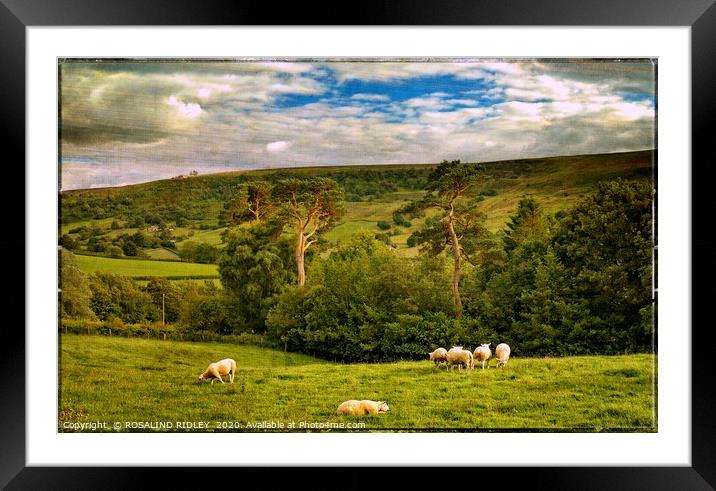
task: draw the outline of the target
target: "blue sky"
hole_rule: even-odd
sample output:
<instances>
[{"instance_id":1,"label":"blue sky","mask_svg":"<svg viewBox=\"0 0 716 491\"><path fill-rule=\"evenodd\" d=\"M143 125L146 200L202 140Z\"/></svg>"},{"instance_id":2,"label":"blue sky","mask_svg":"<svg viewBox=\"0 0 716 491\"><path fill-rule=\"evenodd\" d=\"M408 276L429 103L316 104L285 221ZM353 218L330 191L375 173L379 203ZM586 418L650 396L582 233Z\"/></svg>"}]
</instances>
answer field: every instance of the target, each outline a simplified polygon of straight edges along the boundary
<instances>
[{"instance_id":1,"label":"blue sky","mask_svg":"<svg viewBox=\"0 0 716 491\"><path fill-rule=\"evenodd\" d=\"M373 81L355 80L349 80L343 83L338 83L334 77L323 77L321 81L330 87L326 94L310 95L286 94L278 98L272 105L276 108L286 108L324 101L333 105L341 105L348 101L352 100L354 104L367 104L372 98L360 98L364 95L380 96L372 100L384 102L402 102L415 98L437 93L448 94L465 102L453 104L457 106L485 106L504 101L502 97L498 98L488 96L488 90L495 87L495 83L491 81L479 80L463 80L449 75L441 75L423 76L400 80Z\"/></svg>"},{"instance_id":2,"label":"blue sky","mask_svg":"<svg viewBox=\"0 0 716 491\"><path fill-rule=\"evenodd\" d=\"M615 61L555 60L333 61L329 60L243 61L137 63L106 60L102 62L69 61L61 63L61 89L62 189L120 185L169 177L195 170L203 173L256 168L348 164L423 163L452 159L475 161L634 150L652 148L655 114L654 71L650 60Z\"/></svg>"}]
</instances>

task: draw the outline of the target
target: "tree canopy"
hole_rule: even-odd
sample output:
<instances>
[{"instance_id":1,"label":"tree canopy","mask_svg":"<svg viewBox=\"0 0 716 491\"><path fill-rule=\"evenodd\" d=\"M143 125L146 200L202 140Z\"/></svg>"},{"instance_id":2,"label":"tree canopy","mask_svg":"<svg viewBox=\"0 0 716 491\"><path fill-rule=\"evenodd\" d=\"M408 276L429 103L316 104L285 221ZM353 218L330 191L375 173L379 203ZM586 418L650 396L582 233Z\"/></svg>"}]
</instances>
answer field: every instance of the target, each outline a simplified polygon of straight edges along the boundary
<instances>
[{"instance_id":1,"label":"tree canopy","mask_svg":"<svg viewBox=\"0 0 716 491\"><path fill-rule=\"evenodd\" d=\"M483 173L483 169L479 165L463 163L458 160L442 161L429 176L426 188L427 192L421 200L412 203L406 207L404 211L414 211L430 208L439 208L440 214L427 220L423 229L411 235L410 243L414 245L422 244L424 252L436 255L449 247L453 257L454 265L450 287L457 316L461 316L463 308L459 288L462 271L462 260L467 259L487 232L483 225L485 216L477 212L474 204L466 204L459 201L476 184Z\"/></svg>"},{"instance_id":2,"label":"tree canopy","mask_svg":"<svg viewBox=\"0 0 716 491\"><path fill-rule=\"evenodd\" d=\"M293 178L280 181L272 188L272 197L273 201L279 209L279 215L281 222L296 234L295 255L297 274L297 281L299 289L303 289L306 281L305 264L305 255L308 248L319 240L317 234L331 229L345 212L343 191L334 180L326 178L298 179Z\"/></svg>"}]
</instances>

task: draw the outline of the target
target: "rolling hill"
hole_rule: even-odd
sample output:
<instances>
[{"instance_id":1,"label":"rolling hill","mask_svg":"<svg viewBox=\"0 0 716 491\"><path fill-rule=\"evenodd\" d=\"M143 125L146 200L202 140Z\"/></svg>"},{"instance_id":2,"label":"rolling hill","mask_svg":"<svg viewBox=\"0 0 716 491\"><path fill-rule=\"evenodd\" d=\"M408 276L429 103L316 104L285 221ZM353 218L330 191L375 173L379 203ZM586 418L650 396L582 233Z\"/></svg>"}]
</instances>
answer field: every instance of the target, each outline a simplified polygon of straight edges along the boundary
<instances>
[{"instance_id":1,"label":"rolling hill","mask_svg":"<svg viewBox=\"0 0 716 491\"><path fill-rule=\"evenodd\" d=\"M185 242L202 243L221 248L221 235L226 225L220 217L223 206L238 185L249 181L263 179L273 181L288 177L312 176L333 178L345 189L347 213L340 224L324 236L324 240L335 244L347 239L357 232L386 233L402 255L416 255L418 249L407 247L406 240L424 219L414 219L408 224L399 225L393 221L393 212L409 201L421 197L429 173L436 165L425 164L369 165L272 169L222 173L156 181L121 187L65 191L60 194L61 223L59 233L76 241L79 250L88 249L100 241L110 242L140 232L150 237L162 235L163 244L181 249ZM485 178L473 193L481 200L478 207L487 214L487 227L493 231L501 230L522 197L535 197L549 214L568 208L596 186L598 182L617 178L632 179L651 179L655 170L656 151L644 151L484 162ZM172 252L158 254L156 243L146 249L146 259L172 257Z\"/></svg>"}]
</instances>

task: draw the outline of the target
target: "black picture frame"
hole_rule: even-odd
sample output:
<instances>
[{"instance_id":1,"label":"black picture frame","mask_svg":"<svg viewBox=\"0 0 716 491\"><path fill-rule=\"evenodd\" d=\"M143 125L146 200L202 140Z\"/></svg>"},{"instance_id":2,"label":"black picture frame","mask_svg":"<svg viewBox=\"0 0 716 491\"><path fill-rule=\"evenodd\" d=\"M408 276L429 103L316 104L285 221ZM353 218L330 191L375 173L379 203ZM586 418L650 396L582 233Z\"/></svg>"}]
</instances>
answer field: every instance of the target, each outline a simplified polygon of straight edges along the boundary
<instances>
[{"instance_id":1,"label":"black picture frame","mask_svg":"<svg viewBox=\"0 0 716 491\"><path fill-rule=\"evenodd\" d=\"M0 78L0 121L7 153L25 159L25 30L27 26L246 25L342 25L362 25L625 26L691 26L692 70L692 263L699 266L692 269L692 467L552 467L514 468L509 471L510 481L525 477L535 489L713 489L716 484L716 420L713 370L709 368L711 346L708 339L712 324L705 316L700 323L693 314L704 313L711 297L707 282L713 276L716 259L714 240L699 232L695 225L707 222L710 192L704 171L713 165L710 129L716 115L716 7L713 0L555 0L548 2L525 0L453 1L440 0L364 2L349 15L332 8L313 8L302 2L282 4L280 8L270 3L257 1L121 0L0 0L0 50L3 68ZM180 482L187 486L188 470L172 468L150 469L138 467L122 468L26 467L25 373L25 337L23 331L5 329L0 347L0 486L10 489L125 489L146 481L148 472L158 474L164 485ZM23 238L10 245L1 245L7 257L23 257L29 262ZM17 207L4 195L6 209ZM354 471L348 471L341 479L350 481ZM305 474L293 468L292 479ZM321 17L317 10L336 13ZM23 171L16 178L26 184ZM194 469L192 476L207 474ZM234 479L238 479L237 469L231 469Z\"/></svg>"}]
</instances>

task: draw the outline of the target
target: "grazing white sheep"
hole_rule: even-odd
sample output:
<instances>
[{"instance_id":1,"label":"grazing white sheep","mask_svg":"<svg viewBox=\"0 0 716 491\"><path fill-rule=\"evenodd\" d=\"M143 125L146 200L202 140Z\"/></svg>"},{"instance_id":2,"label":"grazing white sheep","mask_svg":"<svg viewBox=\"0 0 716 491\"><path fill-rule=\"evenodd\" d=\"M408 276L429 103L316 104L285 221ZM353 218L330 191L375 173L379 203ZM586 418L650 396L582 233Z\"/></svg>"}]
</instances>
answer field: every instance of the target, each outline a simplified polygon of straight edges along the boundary
<instances>
[{"instance_id":1,"label":"grazing white sheep","mask_svg":"<svg viewBox=\"0 0 716 491\"><path fill-rule=\"evenodd\" d=\"M495 357L497 361L497 366L502 367L506 366L509 359L511 350L509 346L505 343L501 343L496 347L495 352Z\"/></svg>"},{"instance_id":2,"label":"grazing white sheep","mask_svg":"<svg viewBox=\"0 0 716 491\"><path fill-rule=\"evenodd\" d=\"M430 358L434 363L436 367L441 363L447 364L447 349L440 347L435 350L434 352L428 353Z\"/></svg>"},{"instance_id":3,"label":"grazing white sheep","mask_svg":"<svg viewBox=\"0 0 716 491\"><path fill-rule=\"evenodd\" d=\"M341 403L337 409L336 415L342 415L359 416L371 414L377 414L387 412L389 408L388 404L384 401L360 400L348 400Z\"/></svg>"},{"instance_id":4,"label":"grazing white sheep","mask_svg":"<svg viewBox=\"0 0 716 491\"><path fill-rule=\"evenodd\" d=\"M482 344L476 348L473 355L475 360L481 362L482 368L484 370L486 361L488 362L492 355L490 348L490 343L486 344Z\"/></svg>"},{"instance_id":5,"label":"grazing white sheep","mask_svg":"<svg viewBox=\"0 0 716 491\"><path fill-rule=\"evenodd\" d=\"M473 367L473 354L469 351L464 349L460 346L454 346L447 352L447 357L448 367L451 368L456 364L461 372L462 366L464 366L470 371Z\"/></svg>"},{"instance_id":6,"label":"grazing white sheep","mask_svg":"<svg viewBox=\"0 0 716 491\"><path fill-rule=\"evenodd\" d=\"M205 371L198 377L198 381L211 380L212 385L217 378L223 385L224 382L221 377L221 375L229 375L230 384L234 382L234 378L237 366L235 360L227 358L214 363L211 363Z\"/></svg>"}]
</instances>

